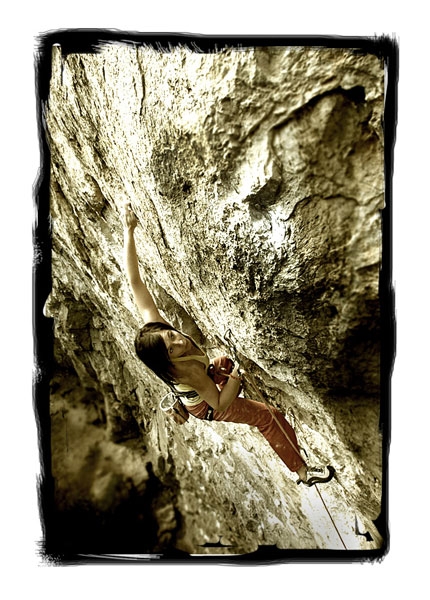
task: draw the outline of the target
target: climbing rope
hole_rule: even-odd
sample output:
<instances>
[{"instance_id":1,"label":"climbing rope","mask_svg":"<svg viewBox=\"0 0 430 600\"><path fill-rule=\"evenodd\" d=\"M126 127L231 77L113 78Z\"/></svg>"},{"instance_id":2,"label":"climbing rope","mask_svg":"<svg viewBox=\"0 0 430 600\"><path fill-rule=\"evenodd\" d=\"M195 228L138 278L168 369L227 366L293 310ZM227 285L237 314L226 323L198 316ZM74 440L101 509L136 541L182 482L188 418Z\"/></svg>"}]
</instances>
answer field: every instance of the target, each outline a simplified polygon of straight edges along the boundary
<instances>
[{"instance_id":1,"label":"climbing rope","mask_svg":"<svg viewBox=\"0 0 430 600\"><path fill-rule=\"evenodd\" d=\"M316 490L327 513L338 536L345 550L347 550L348 549L344 541L328 508L325 503L320 491L317 486L317 484L315 484Z\"/></svg>"},{"instance_id":2,"label":"climbing rope","mask_svg":"<svg viewBox=\"0 0 430 600\"><path fill-rule=\"evenodd\" d=\"M250 373L246 372L245 379L251 386L261 402L267 407L271 415L297 455L303 460L303 457L297 447L291 439L283 426L279 420L272 406L268 403L267 403L259 390L254 378Z\"/></svg>"},{"instance_id":3,"label":"climbing rope","mask_svg":"<svg viewBox=\"0 0 430 600\"><path fill-rule=\"evenodd\" d=\"M264 403L267 408L290 444L296 453L303 459L303 458L296 446L292 441L277 417L276 414L270 404L265 401L255 382L254 378L251 374L247 372L245 379L251 386L262 403ZM322 496L317 484L315 483L314 485L321 501L340 540L345 550L348 549L330 512Z\"/></svg>"},{"instance_id":4,"label":"climbing rope","mask_svg":"<svg viewBox=\"0 0 430 600\"><path fill-rule=\"evenodd\" d=\"M246 372L245 380L253 389L258 398L268 409L280 429L293 449L300 457L303 461L303 458L299 450L290 438L288 434L276 415L272 406L267 402L266 402L257 385L254 377L250 372ZM314 484L315 487L323 506L326 511L335 530L345 550L348 549L330 512L317 486L319 484ZM237 359L237 354L234 348L230 348L234 357ZM227 345L229 346L233 346L230 338ZM228 339L227 337L227 332L224 339ZM303 430L299 427L302 433L303 435ZM227 330L231 333L231 330Z\"/></svg>"}]
</instances>

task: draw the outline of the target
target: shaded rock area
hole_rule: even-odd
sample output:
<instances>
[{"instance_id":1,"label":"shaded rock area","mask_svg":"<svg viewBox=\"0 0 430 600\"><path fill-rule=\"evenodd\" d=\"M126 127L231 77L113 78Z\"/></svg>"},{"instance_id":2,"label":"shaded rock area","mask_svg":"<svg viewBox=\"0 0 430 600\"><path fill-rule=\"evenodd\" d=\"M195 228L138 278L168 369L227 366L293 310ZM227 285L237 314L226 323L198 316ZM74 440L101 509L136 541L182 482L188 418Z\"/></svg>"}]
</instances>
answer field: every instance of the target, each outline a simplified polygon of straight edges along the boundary
<instances>
[{"instance_id":1,"label":"shaded rock area","mask_svg":"<svg viewBox=\"0 0 430 600\"><path fill-rule=\"evenodd\" d=\"M43 107L50 153L50 212L52 236L52 291L46 299L45 316L53 319L55 368L51 384L52 464L55 492L57 542L64 552L246 555L266 546L283 550L318 549L378 550L386 543L373 522L381 514L382 438L380 427L380 326L381 216L384 205L384 157L383 152L384 64L377 55L346 49L299 47L226 48L203 54L185 46L165 51L142 45L105 44L98 53L63 53L60 46L53 47L49 102ZM299 440L313 460L326 461L337 469L336 479L321 489L327 511L316 489L299 486L258 432L244 426L191 420L181 427L168 420L157 407L167 390L134 356L133 339L141 323L123 272L121 206L129 199L139 220L136 239L142 275L165 319L192 336L211 356L230 354L251 374L244 394L266 401L285 412L293 408Z\"/></svg>"}]
</instances>

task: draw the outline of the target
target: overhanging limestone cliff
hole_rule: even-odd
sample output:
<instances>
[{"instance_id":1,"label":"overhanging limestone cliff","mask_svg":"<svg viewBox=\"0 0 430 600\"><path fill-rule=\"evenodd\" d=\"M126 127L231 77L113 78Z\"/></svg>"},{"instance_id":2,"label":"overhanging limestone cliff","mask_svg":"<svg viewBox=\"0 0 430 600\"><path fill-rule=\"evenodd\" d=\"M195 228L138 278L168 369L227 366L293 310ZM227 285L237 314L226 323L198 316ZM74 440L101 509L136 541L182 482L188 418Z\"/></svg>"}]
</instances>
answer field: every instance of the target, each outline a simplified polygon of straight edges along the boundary
<instances>
[{"instance_id":1,"label":"overhanging limestone cliff","mask_svg":"<svg viewBox=\"0 0 430 600\"><path fill-rule=\"evenodd\" d=\"M363 549L365 542L347 529L357 515L370 530L381 503L381 438L379 428L380 376L380 326L381 212L384 207L383 115L384 64L376 55L345 49L282 47L228 48L212 53L196 53L184 45L163 53L150 46L105 45L97 54L62 54L61 47L53 47L49 102L45 106L46 130L51 156L51 201L53 286L44 311L55 323L55 356L59 369L52 395L52 417L58 432L66 409L79 439L79 407L86 406L86 432L95 439L67 469L57 447L53 449L55 475L67 481L61 495L66 507L76 465L87 465L88 486L80 492L97 505L120 506L127 494L118 492L127 477L142 494L142 505L151 517L147 546L154 549L176 548L205 553L204 542L221 535L239 552L250 552L263 543L285 548L336 547L340 540L321 523L277 460L255 433L234 425L214 428L194 421L181 428L162 421L156 406L165 390L133 355L133 338L140 321L123 274L121 204L130 199L140 223L136 235L142 274L167 320L191 334L213 356L231 352L255 378L265 399L283 410L293 407L310 450L336 466L339 482L329 498L350 545ZM109 470L95 454L95 444L100 455L116 456ZM161 484L151 504L147 491L155 480ZM374 528L372 549L383 543ZM53 443L62 444L60 432ZM81 390L72 399L71 389Z\"/></svg>"}]
</instances>

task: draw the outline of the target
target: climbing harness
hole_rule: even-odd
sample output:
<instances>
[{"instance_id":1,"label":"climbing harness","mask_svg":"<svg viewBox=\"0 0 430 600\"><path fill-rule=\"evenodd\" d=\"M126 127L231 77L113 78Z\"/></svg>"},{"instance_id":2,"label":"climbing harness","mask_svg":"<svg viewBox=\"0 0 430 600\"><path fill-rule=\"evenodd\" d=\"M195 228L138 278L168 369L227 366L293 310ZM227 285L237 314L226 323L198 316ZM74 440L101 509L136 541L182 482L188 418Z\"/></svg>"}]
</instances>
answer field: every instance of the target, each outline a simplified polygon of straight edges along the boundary
<instances>
[{"instance_id":1,"label":"climbing harness","mask_svg":"<svg viewBox=\"0 0 430 600\"><path fill-rule=\"evenodd\" d=\"M175 413L180 422L183 423L187 421L189 417L189 413L182 402L180 396L176 394L172 391L170 391L163 397L159 404L160 409L164 412L170 415L170 414Z\"/></svg>"},{"instance_id":2,"label":"climbing harness","mask_svg":"<svg viewBox=\"0 0 430 600\"><path fill-rule=\"evenodd\" d=\"M303 458L299 450L292 441L277 417L271 406L266 402L259 389L252 374L248 372L246 374L246 380L253 389L259 399L268 409L282 432L296 453L303 459ZM317 486L317 483L314 483L315 487L323 506L326 511L335 530L345 550L347 550L347 547L331 514ZM234 348L230 337L232 331L228 329L224 337L228 342L227 344L231 351L235 359L237 354ZM299 427L299 428L303 435L303 430ZM292 408L290 412L294 415ZM230 332L229 338L226 336Z\"/></svg>"},{"instance_id":3,"label":"climbing harness","mask_svg":"<svg viewBox=\"0 0 430 600\"><path fill-rule=\"evenodd\" d=\"M183 398L194 398L199 395L195 392L179 392L171 385L171 390L164 396L159 403L159 407L162 411L170 416L174 413L177 415L175 421L182 424L188 421L190 414L191 414L184 403ZM213 421L214 408L208 406L206 414L203 420Z\"/></svg>"}]
</instances>

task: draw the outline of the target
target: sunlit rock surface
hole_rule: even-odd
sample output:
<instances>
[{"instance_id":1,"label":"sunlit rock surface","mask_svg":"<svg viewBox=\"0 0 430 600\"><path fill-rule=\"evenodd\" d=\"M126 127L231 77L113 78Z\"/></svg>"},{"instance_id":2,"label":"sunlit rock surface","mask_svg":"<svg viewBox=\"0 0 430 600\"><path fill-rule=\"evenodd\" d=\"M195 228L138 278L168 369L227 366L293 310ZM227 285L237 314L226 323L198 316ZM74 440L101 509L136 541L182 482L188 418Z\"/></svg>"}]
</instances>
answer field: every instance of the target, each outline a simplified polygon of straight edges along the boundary
<instances>
[{"instance_id":1,"label":"sunlit rock surface","mask_svg":"<svg viewBox=\"0 0 430 600\"><path fill-rule=\"evenodd\" d=\"M204 54L183 47L167 52L112 43L96 54L62 54L61 47L54 47L49 101L44 111L51 158L52 289L44 314L54 319L57 369L51 386L52 460L59 536L66 550L84 552L181 552L193 554L248 554L265 545L285 549L379 549L384 542L373 523L381 511L382 443L380 432L380 331L379 280L381 265L381 211L384 206L383 130L384 69L380 57L347 50L287 47L230 49ZM165 318L190 334L212 356L231 354L251 375L244 392L286 411L293 407L299 439L313 461L331 463L336 469L337 479L319 488L328 512L316 488L300 487L259 433L244 426L204 423L191 418L182 428L167 420L157 407L166 390L134 356L133 338L140 321L123 273L121 205L129 199L139 220L136 238L142 274Z\"/></svg>"}]
</instances>

